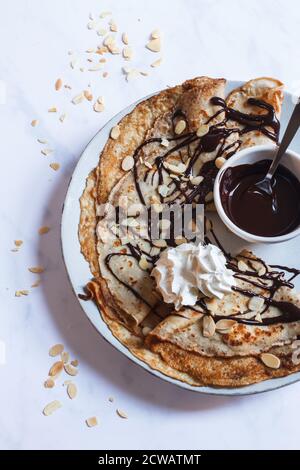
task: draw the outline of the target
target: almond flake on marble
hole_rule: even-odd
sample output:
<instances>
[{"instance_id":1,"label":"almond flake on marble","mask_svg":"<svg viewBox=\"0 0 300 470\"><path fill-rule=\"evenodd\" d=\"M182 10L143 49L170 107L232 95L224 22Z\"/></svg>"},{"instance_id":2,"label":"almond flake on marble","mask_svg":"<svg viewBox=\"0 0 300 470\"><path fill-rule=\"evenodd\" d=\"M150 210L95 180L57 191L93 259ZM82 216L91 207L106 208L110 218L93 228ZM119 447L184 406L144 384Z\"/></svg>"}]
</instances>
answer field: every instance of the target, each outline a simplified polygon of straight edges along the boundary
<instances>
[{"instance_id":1,"label":"almond flake on marble","mask_svg":"<svg viewBox=\"0 0 300 470\"><path fill-rule=\"evenodd\" d=\"M88 427L94 427L98 425L98 421L96 417L93 417L86 419L86 423Z\"/></svg>"},{"instance_id":2,"label":"almond flake on marble","mask_svg":"<svg viewBox=\"0 0 300 470\"><path fill-rule=\"evenodd\" d=\"M46 405L43 411L43 413L45 416L49 416L50 415L62 406L60 402L57 400L55 400Z\"/></svg>"},{"instance_id":3,"label":"almond flake on marble","mask_svg":"<svg viewBox=\"0 0 300 470\"><path fill-rule=\"evenodd\" d=\"M65 370L67 374L73 376L77 375L78 371L78 369L69 364L65 364L64 367Z\"/></svg>"},{"instance_id":4,"label":"almond flake on marble","mask_svg":"<svg viewBox=\"0 0 300 470\"><path fill-rule=\"evenodd\" d=\"M43 267L39 266L34 266L36 267L32 267L28 268L28 272L29 271L32 273L43 273L45 269Z\"/></svg>"},{"instance_id":5,"label":"almond flake on marble","mask_svg":"<svg viewBox=\"0 0 300 470\"><path fill-rule=\"evenodd\" d=\"M155 38L157 39L151 39L146 45L146 46L150 51L155 52L155 53L160 52L161 48L161 42L160 38Z\"/></svg>"},{"instance_id":6,"label":"almond flake on marble","mask_svg":"<svg viewBox=\"0 0 300 470\"><path fill-rule=\"evenodd\" d=\"M122 168L124 171L128 171L132 169L134 165L134 158L131 156L127 156L123 159L122 164Z\"/></svg>"},{"instance_id":7,"label":"almond flake on marble","mask_svg":"<svg viewBox=\"0 0 300 470\"><path fill-rule=\"evenodd\" d=\"M120 130L119 125L114 126L111 130L110 135L110 136L113 140L117 140L119 138L120 134Z\"/></svg>"},{"instance_id":8,"label":"almond flake on marble","mask_svg":"<svg viewBox=\"0 0 300 470\"><path fill-rule=\"evenodd\" d=\"M58 356L59 355L63 352L64 348L64 345L59 343L52 346L49 351L49 356L54 357Z\"/></svg>"},{"instance_id":9,"label":"almond flake on marble","mask_svg":"<svg viewBox=\"0 0 300 470\"><path fill-rule=\"evenodd\" d=\"M62 361L56 361L51 367L49 371L49 375L50 377L54 377L61 373L61 372L63 369L64 365Z\"/></svg>"},{"instance_id":10,"label":"almond flake on marble","mask_svg":"<svg viewBox=\"0 0 300 470\"><path fill-rule=\"evenodd\" d=\"M63 83L61 78L58 78L55 83L55 90L58 91L62 88Z\"/></svg>"},{"instance_id":11,"label":"almond flake on marble","mask_svg":"<svg viewBox=\"0 0 300 470\"><path fill-rule=\"evenodd\" d=\"M281 361L280 360L278 357L270 353L262 353L260 357L263 363L268 367L274 369L278 369L280 366Z\"/></svg>"},{"instance_id":12,"label":"almond flake on marble","mask_svg":"<svg viewBox=\"0 0 300 470\"><path fill-rule=\"evenodd\" d=\"M31 121L31 125L32 127L36 127L39 123L39 120L35 119Z\"/></svg>"},{"instance_id":13,"label":"almond flake on marble","mask_svg":"<svg viewBox=\"0 0 300 470\"><path fill-rule=\"evenodd\" d=\"M77 393L77 388L75 384L71 382L71 383L67 385L67 393L70 399L74 399L76 397Z\"/></svg>"},{"instance_id":14,"label":"almond flake on marble","mask_svg":"<svg viewBox=\"0 0 300 470\"><path fill-rule=\"evenodd\" d=\"M122 42L126 45L130 44L129 43L129 40L128 35L125 31L122 35Z\"/></svg>"},{"instance_id":15,"label":"almond flake on marble","mask_svg":"<svg viewBox=\"0 0 300 470\"><path fill-rule=\"evenodd\" d=\"M15 296L18 297L25 296L29 295L29 290L21 289L23 290L19 290L15 291Z\"/></svg>"},{"instance_id":16,"label":"almond flake on marble","mask_svg":"<svg viewBox=\"0 0 300 470\"><path fill-rule=\"evenodd\" d=\"M176 125L175 128L175 134L180 135L186 128L186 122L183 120L179 120Z\"/></svg>"},{"instance_id":17,"label":"almond flake on marble","mask_svg":"<svg viewBox=\"0 0 300 470\"><path fill-rule=\"evenodd\" d=\"M43 226L41 227L40 227L38 231L39 235L42 235L48 233L50 231L50 227L48 226Z\"/></svg>"},{"instance_id":18,"label":"almond flake on marble","mask_svg":"<svg viewBox=\"0 0 300 470\"><path fill-rule=\"evenodd\" d=\"M117 409L116 412L118 415L120 417L124 419L128 419L128 415L122 410L121 409Z\"/></svg>"},{"instance_id":19,"label":"almond flake on marble","mask_svg":"<svg viewBox=\"0 0 300 470\"><path fill-rule=\"evenodd\" d=\"M51 164L49 165L51 169L55 170L53 171L58 171L60 168L60 164L56 162L51 162L53 163L49 163Z\"/></svg>"},{"instance_id":20,"label":"almond flake on marble","mask_svg":"<svg viewBox=\"0 0 300 470\"><path fill-rule=\"evenodd\" d=\"M212 317L205 315L203 319L203 336L206 337L211 337L215 334L216 326L216 325Z\"/></svg>"},{"instance_id":21,"label":"almond flake on marble","mask_svg":"<svg viewBox=\"0 0 300 470\"><path fill-rule=\"evenodd\" d=\"M160 58L158 59L151 64L151 67L154 68L155 68L161 65L162 61L162 58Z\"/></svg>"}]
</instances>

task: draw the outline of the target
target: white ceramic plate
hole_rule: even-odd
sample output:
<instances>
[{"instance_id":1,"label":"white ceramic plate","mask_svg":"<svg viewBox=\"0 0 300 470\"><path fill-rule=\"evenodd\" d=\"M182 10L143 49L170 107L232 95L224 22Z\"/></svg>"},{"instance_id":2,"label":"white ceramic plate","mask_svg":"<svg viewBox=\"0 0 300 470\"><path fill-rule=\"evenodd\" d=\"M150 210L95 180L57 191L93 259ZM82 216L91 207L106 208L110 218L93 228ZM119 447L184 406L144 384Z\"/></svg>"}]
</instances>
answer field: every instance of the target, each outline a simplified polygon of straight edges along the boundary
<instances>
[{"instance_id":1,"label":"white ceramic plate","mask_svg":"<svg viewBox=\"0 0 300 470\"><path fill-rule=\"evenodd\" d=\"M91 276L88 264L80 252L80 246L78 238L78 226L80 214L79 199L84 189L87 176L92 169L97 165L99 155L109 136L110 130L116 124L127 114L133 110L137 103L134 103L111 119L94 137L87 146L82 155L71 178L63 209L61 231L63 256L67 270L75 295L83 292L83 288ZM253 394L271 390L293 383L300 380L300 372L281 378L268 380L253 385L235 388L194 387L171 378L151 368L146 364L138 359L114 337L105 323L102 319L94 302L78 300L84 312L97 330L103 337L122 353L149 372L160 378L183 388L204 394L223 395L242 395ZM250 245L257 254L273 264L287 265L299 268L300 264L299 238L277 245ZM225 247L234 254L244 247L249 245L233 235L228 236L228 232L219 220L215 221L216 230ZM288 118L292 111L294 105L292 97L288 92L285 96L281 120L282 125L281 132L285 129ZM300 133L295 138L291 148L300 153ZM227 92L242 84L240 81L229 81L227 85ZM300 289L300 282L297 283L296 288Z\"/></svg>"}]
</instances>

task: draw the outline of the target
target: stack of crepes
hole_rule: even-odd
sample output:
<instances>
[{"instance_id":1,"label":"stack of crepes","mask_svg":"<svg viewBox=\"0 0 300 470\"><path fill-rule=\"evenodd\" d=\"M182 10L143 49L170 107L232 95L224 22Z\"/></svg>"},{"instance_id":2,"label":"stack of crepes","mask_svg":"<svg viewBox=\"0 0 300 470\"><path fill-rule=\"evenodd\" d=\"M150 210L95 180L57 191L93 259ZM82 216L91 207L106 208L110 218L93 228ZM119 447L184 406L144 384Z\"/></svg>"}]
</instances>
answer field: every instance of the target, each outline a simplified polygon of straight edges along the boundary
<instances>
[{"instance_id":1,"label":"stack of crepes","mask_svg":"<svg viewBox=\"0 0 300 470\"><path fill-rule=\"evenodd\" d=\"M81 211L79 234L82 252L89 264L93 278L87 281L87 290L91 299L97 303L102 317L116 338L137 357L158 371L189 384L237 387L292 373L300 368L295 352L300 331L300 321L291 318L285 311L286 303L297 308L300 304L299 297L294 293L292 284L281 269L272 268L248 250L234 256L227 255L228 264L235 274L236 289L225 295L222 299L199 296L199 302L195 308L186 306L176 311L173 305L163 303L151 273L153 266L168 243L150 240L146 235L130 240L106 235L113 231L102 211L104 203L117 207L125 195L130 206L141 204L147 208L153 204L184 202L204 203L207 212L214 208L211 193L217 170L216 159L228 159L239 149L250 146L277 142L279 129L278 124L283 98L283 84L276 79L260 78L252 80L225 96L226 80L200 77L163 91L139 104L118 123L117 139L110 137L101 153L98 166L88 175L85 189L80 200ZM126 171L121 166L127 156L134 157L134 166ZM212 243L216 242L215 235L207 223L205 238ZM279 360L275 364L262 361L262 354ZM174 176L174 165L182 168Z\"/></svg>"}]
</instances>

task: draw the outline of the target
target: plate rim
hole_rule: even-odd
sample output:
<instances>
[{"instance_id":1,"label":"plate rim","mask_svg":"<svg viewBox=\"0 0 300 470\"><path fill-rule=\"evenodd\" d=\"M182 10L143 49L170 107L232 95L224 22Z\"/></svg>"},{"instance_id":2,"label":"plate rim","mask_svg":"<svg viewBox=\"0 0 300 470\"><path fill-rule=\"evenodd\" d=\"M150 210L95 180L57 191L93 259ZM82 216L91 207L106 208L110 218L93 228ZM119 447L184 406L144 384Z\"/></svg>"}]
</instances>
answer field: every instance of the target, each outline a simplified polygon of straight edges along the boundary
<instances>
[{"instance_id":1,"label":"plate rim","mask_svg":"<svg viewBox=\"0 0 300 470\"><path fill-rule=\"evenodd\" d=\"M108 138L110 129L126 115L130 113L140 102L144 101L157 94L163 90L159 90L144 97L125 107L106 122L89 141L82 152L78 160L68 183L64 202L62 208L62 212L60 224L60 241L63 260L67 274L73 293L76 297L84 313L101 337L130 360L152 375L166 382L173 384L182 389L205 395L218 396L244 396L257 394L279 389L297 382L300 380L300 371L283 377L270 379L260 382L241 387L230 387L194 386L171 377L153 368L138 358L125 346L116 338L102 318L97 306L93 302L88 303L78 298L78 291L81 287L76 285L72 262L70 258L70 246L77 247L77 254L84 265L84 271L88 267L90 278L91 274L87 262L81 252L78 236L78 227L79 219L76 218L76 229L75 233L69 230L69 223L72 222L72 214L73 204L77 204L77 208L80 214L79 199L85 187L86 179L89 173L94 167L95 163L88 164L89 154L93 146L106 131L108 135L103 144L97 151L95 158L97 163L101 152ZM240 86L246 81L238 80L227 80L227 87L235 87ZM80 173L81 167L85 164L90 167L83 177ZM284 96L285 100L288 98L292 99L293 94L284 89ZM77 179L79 182L80 192L76 191ZM77 193L74 200L73 192Z\"/></svg>"}]
</instances>

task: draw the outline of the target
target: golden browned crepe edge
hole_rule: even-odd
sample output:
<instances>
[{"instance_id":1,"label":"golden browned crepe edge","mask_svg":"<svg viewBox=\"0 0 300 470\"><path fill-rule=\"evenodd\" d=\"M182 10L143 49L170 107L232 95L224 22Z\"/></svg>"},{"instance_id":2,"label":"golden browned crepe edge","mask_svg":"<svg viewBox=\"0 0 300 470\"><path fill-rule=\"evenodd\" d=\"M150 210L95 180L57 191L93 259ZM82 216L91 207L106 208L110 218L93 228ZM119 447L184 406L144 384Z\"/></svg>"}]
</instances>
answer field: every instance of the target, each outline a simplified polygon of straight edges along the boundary
<instances>
[{"instance_id":1,"label":"golden browned crepe edge","mask_svg":"<svg viewBox=\"0 0 300 470\"><path fill-rule=\"evenodd\" d=\"M229 387L236 387L248 385L272 378L285 376L300 370L300 365L296 366L288 359L282 358L281 368L276 370L266 367L257 357L240 357L227 359L202 357L197 354L185 351L167 342L152 343L151 347L152 351L142 346L141 338L119 322L117 313L107 304L108 296L103 294L103 284L98 278L91 283L95 286L94 299L98 306L102 317L116 338L131 351L134 355L162 373L195 386L205 385ZM81 205L84 209L84 214L80 219L79 232L82 252L91 266L92 272L96 276L99 271L96 247L96 236L95 231L96 225L95 196L98 203L106 202L111 189L124 174L121 168L121 160L128 154L132 154L135 149L143 140L148 128L160 114L172 109L182 89L182 85L164 91L157 95L137 105L135 109L119 122L120 136L117 141L109 139L101 155L101 167L91 172L87 180L87 186L80 200ZM136 127L138 122L139 132L127 142L126 137L131 126ZM121 146L122 152L116 150ZM151 108L155 107L155 113Z\"/></svg>"}]
</instances>

